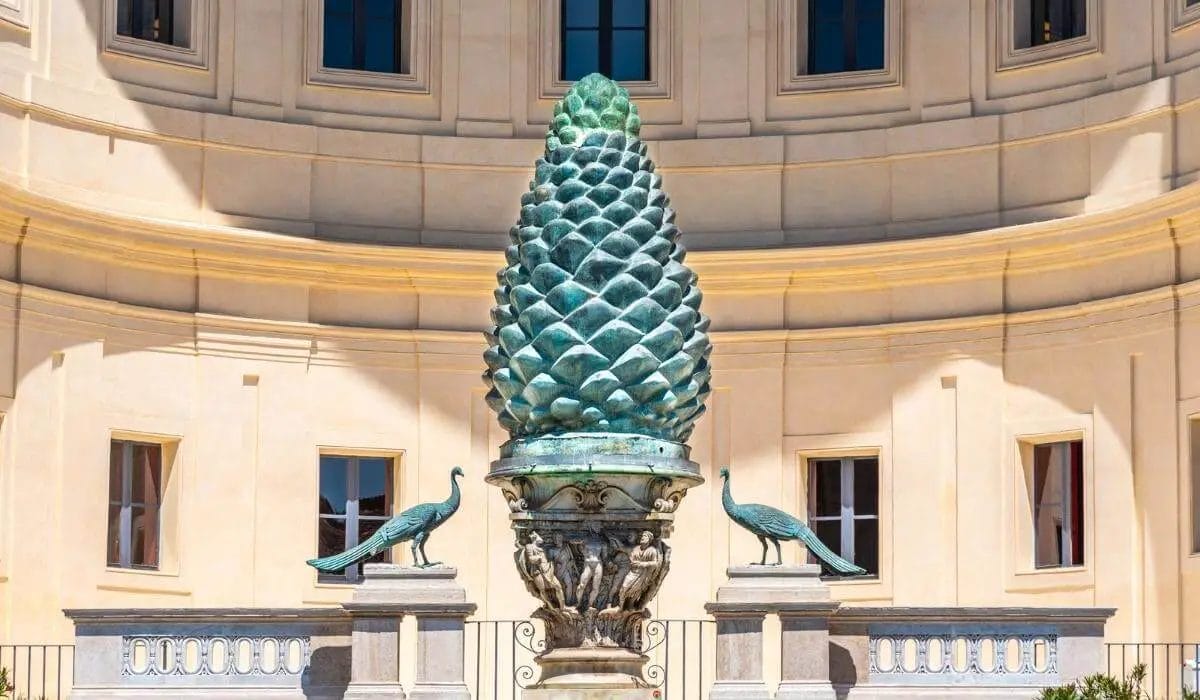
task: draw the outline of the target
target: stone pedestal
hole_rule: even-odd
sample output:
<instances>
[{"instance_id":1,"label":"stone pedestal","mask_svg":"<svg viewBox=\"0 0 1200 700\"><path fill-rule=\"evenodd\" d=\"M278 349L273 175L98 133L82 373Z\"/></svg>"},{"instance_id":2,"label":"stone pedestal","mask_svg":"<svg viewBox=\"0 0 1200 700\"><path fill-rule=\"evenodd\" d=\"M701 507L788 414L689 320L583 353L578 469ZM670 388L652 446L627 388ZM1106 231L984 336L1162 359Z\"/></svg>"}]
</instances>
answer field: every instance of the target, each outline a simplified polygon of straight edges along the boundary
<instances>
[{"instance_id":1,"label":"stone pedestal","mask_svg":"<svg viewBox=\"0 0 1200 700\"><path fill-rule=\"evenodd\" d=\"M388 564L366 564L364 568L364 582L356 587L352 600L342 606L352 615L351 681L345 696L346 700L403 700L406 696L399 680L399 627L404 614L416 615L418 628L416 681L408 697L470 700L470 694L464 682L463 649L465 619L474 612L475 606L466 601L465 591L456 581L457 570L449 567L414 568Z\"/></svg>"},{"instance_id":2,"label":"stone pedestal","mask_svg":"<svg viewBox=\"0 0 1200 700\"><path fill-rule=\"evenodd\" d=\"M779 614L782 630L782 676L776 699L781 700L834 700L835 694L829 679L829 619L839 605L831 600L828 588L820 579L820 567L815 565L791 567L752 565L728 568L728 583L717 590L717 602L705 606L717 621L717 644L716 679L709 698L771 698L763 681L762 660L763 648L762 627L767 613Z\"/></svg>"},{"instance_id":3,"label":"stone pedestal","mask_svg":"<svg viewBox=\"0 0 1200 700\"><path fill-rule=\"evenodd\" d=\"M653 691L639 682L647 657L625 649L607 648L566 648L553 650L539 656L537 660L542 674L537 686L523 691L522 697L528 700L598 700L602 698L636 699L643 700L651 697Z\"/></svg>"}]
</instances>

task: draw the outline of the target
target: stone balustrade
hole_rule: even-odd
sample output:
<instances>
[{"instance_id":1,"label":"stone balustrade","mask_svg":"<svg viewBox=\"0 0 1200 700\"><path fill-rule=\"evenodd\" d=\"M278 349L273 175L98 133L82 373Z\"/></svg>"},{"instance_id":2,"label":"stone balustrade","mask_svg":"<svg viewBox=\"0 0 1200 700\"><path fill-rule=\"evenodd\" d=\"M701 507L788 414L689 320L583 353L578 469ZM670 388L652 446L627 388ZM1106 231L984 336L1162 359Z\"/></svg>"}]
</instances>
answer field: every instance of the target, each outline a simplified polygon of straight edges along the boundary
<instances>
[{"instance_id":1,"label":"stone balustrade","mask_svg":"<svg viewBox=\"0 0 1200 700\"><path fill-rule=\"evenodd\" d=\"M350 679L351 645L351 617L340 609L280 609L198 608L190 609L96 609L63 611L76 625L74 699L101 698L108 700L168 696L185 700L192 698L243 698L261 696L285 698L341 698Z\"/></svg>"},{"instance_id":2,"label":"stone balustrade","mask_svg":"<svg viewBox=\"0 0 1200 700\"><path fill-rule=\"evenodd\" d=\"M1105 669L1104 626L1115 610L1106 608L842 608L830 618L830 677L835 689L851 698L906 697L918 691L921 696L953 698L965 687L991 689L991 697L1032 697L1030 689L1060 684Z\"/></svg>"}]
</instances>

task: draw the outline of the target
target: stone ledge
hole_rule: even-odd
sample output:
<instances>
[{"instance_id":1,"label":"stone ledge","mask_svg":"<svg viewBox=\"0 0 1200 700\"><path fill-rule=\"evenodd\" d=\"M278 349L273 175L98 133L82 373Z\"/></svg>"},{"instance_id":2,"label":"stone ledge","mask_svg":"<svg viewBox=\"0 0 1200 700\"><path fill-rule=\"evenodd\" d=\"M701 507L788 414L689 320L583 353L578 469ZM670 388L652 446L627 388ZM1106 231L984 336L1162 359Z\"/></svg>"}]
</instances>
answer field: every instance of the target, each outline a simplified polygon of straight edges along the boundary
<instances>
[{"instance_id":1,"label":"stone ledge","mask_svg":"<svg viewBox=\"0 0 1200 700\"><path fill-rule=\"evenodd\" d=\"M902 621L923 622L1015 622L1026 621L1049 622L1104 622L1116 613L1116 608L996 607L842 607L833 615L837 622L898 622Z\"/></svg>"},{"instance_id":2,"label":"stone ledge","mask_svg":"<svg viewBox=\"0 0 1200 700\"><path fill-rule=\"evenodd\" d=\"M256 623L278 621L310 621L319 622L343 620L349 616L339 607L323 608L121 608L63 609L64 616L76 623L96 624L101 623L139 623L164 621L181 622L210 622L215 620L232 623Z\"/></svg>"}]
</instances>

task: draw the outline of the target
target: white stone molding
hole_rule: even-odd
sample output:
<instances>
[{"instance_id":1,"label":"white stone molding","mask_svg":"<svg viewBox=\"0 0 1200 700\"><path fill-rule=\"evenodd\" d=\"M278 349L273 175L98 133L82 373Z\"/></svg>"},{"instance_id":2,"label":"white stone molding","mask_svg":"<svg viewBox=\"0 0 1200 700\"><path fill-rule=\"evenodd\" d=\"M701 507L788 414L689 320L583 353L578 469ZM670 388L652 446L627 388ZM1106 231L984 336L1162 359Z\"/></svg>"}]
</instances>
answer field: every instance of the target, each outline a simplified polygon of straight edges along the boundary
<instances>
[{"instance_id":1,"label":"white stone molding","mask_svg":"<svg viewBox=\"0 0 1200 700\"><path fill-rule=\"evenodd\" d=\"M315 85L425 94L429 93L434 9L432 0L408 0L402 4L403 14L401 22L403 33L401 38L404 63L401 73L388 73L373 71L333 68L323 66L324 0L306 0L304 48L305 83Z\"/></svg>"},{"instance_id":2,"label":"white stone molding","mask_svg":"<svg viewBox=\"0 0 1200 700\"><path fill-rule=\"evenodd\" d=\"M1170 4L1171 16L1171 27L1172 31L1177 31L1194 25L1200 21L1200 2L1193 2L1189 4L1189 0L1168 0Z\"/></svg>"},{"instance_id":3,"label":"white stone molding","mask_svg":"<svg viewBox=\"0 0 1200 700\"><path fill-rule=\"evenodd\" d=\"M530 35L534 40L531 45L533 77L538 99L556 99L564 95L573 82L560 79L560 66L562 50L561 33L561 0L536 0L532 4L530 16ZM632 98L672 98L675 24L675 0L654 0L650 5L649 32L650 50L649 81L622 81L621 85L628 90Z\"/></svg>"},{"instance_id":4,"label":"white stone molding","mask_svg":"<svg viewBox=\"0 0 1200 700\"><path fill-rule=\"evenodd\" d=\"M178 4L184 11L177 15L183 19L188 37L186 45L171 45L117 34L117 10L118 0L103 0L103 49L105 53L129 56L204 70L209 70L210 50L210 35L215 33L215 0L182 0ZM15 0L19 2L29 2L32 0Z\"/></svg>"},{"instance_id":5,"label":"white stone molding","mask_svg":"<svg viewBox=\"0 0 1200 700\"><path fill-rule=\"evenodd\" d=\"M774 37L776 73L776 89L778 94L814 92L897 86L902 84L904 0L885 0L884 69L810 75L807 71L808 39L808 0L773 0L768 25Z\"/></svg>"},{"instance_id":6,"label":"white stone molding","mask_svg":"<svg viewBox=\"0 0 1200 700\"><path fill-rule=\"evenodd\" d=\"M23 29L29 29L31 25L31 20L33 13L33 4L36 0L0 0L0 22L6 22Z\"/></svg>"},{"instance_id":7,"label":"white stone molding","mask_svg":"<svg viewBox=\"0 0 1200 700\"><path fill-rule=\"evenodd\" d=\"M993 0L995 22L996 70L1001 71L1043 64L1089 54L1102 52L1103 16L1102 11L1103 3L1098 0L1087 0L1085 8L1086 16L1086 33L1082 36L1038 46L1020 46L1029 40L1020 27L1028 27L1029 0Z\"/></svg>"}]
</instances>

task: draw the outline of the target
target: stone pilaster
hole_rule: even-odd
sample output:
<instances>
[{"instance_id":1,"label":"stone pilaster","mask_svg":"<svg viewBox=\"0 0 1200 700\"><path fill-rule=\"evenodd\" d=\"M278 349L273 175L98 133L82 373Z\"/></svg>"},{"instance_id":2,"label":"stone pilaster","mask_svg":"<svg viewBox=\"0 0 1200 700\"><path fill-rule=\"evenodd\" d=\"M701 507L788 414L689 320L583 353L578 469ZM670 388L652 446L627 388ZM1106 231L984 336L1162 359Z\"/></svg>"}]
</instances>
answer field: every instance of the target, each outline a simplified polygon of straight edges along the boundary
<instances>
[{"instance_id":1,"label":"stone pilaster","mask_svg":"<svg viewBox=\"0 0 1200 700\"><path fill-rule=\"evenodd\" d=\"M457 570L450 567L414 568L388 564L366 564L364 568L364 581L356 587L352 600L342 606L353 616L351 659L351 682L344 697L348 700L403 700L406 696L399 680L399 627L404 614L416 615L418 628L416 681L409 697L469 700L470 695L464 681L463 643L465 619L474 612L476 606L466 601L465 591L456 581Z\"/></svg>"},{"instance_id":2,"label":"stone pilaster","mask_svg":"<svg viewBox=\"0 0 1200 700\"><path fill-rule=\"evenodd\" d=\"M763 679L762 663L763 645L762 631L763 621L768 613L779 614L782 630L782 679L776 696L777 700L832 700L835 696L830 680L829 655L829 619L840 605L831 599L828 588L819 578L820 569L817 565L790 566L753 566L729 567L727 584L718 589L716 602L705 606L717 621L717 673L710 697L716 700L722 698L770 698Z\"/></svg>"}]
</instances>

